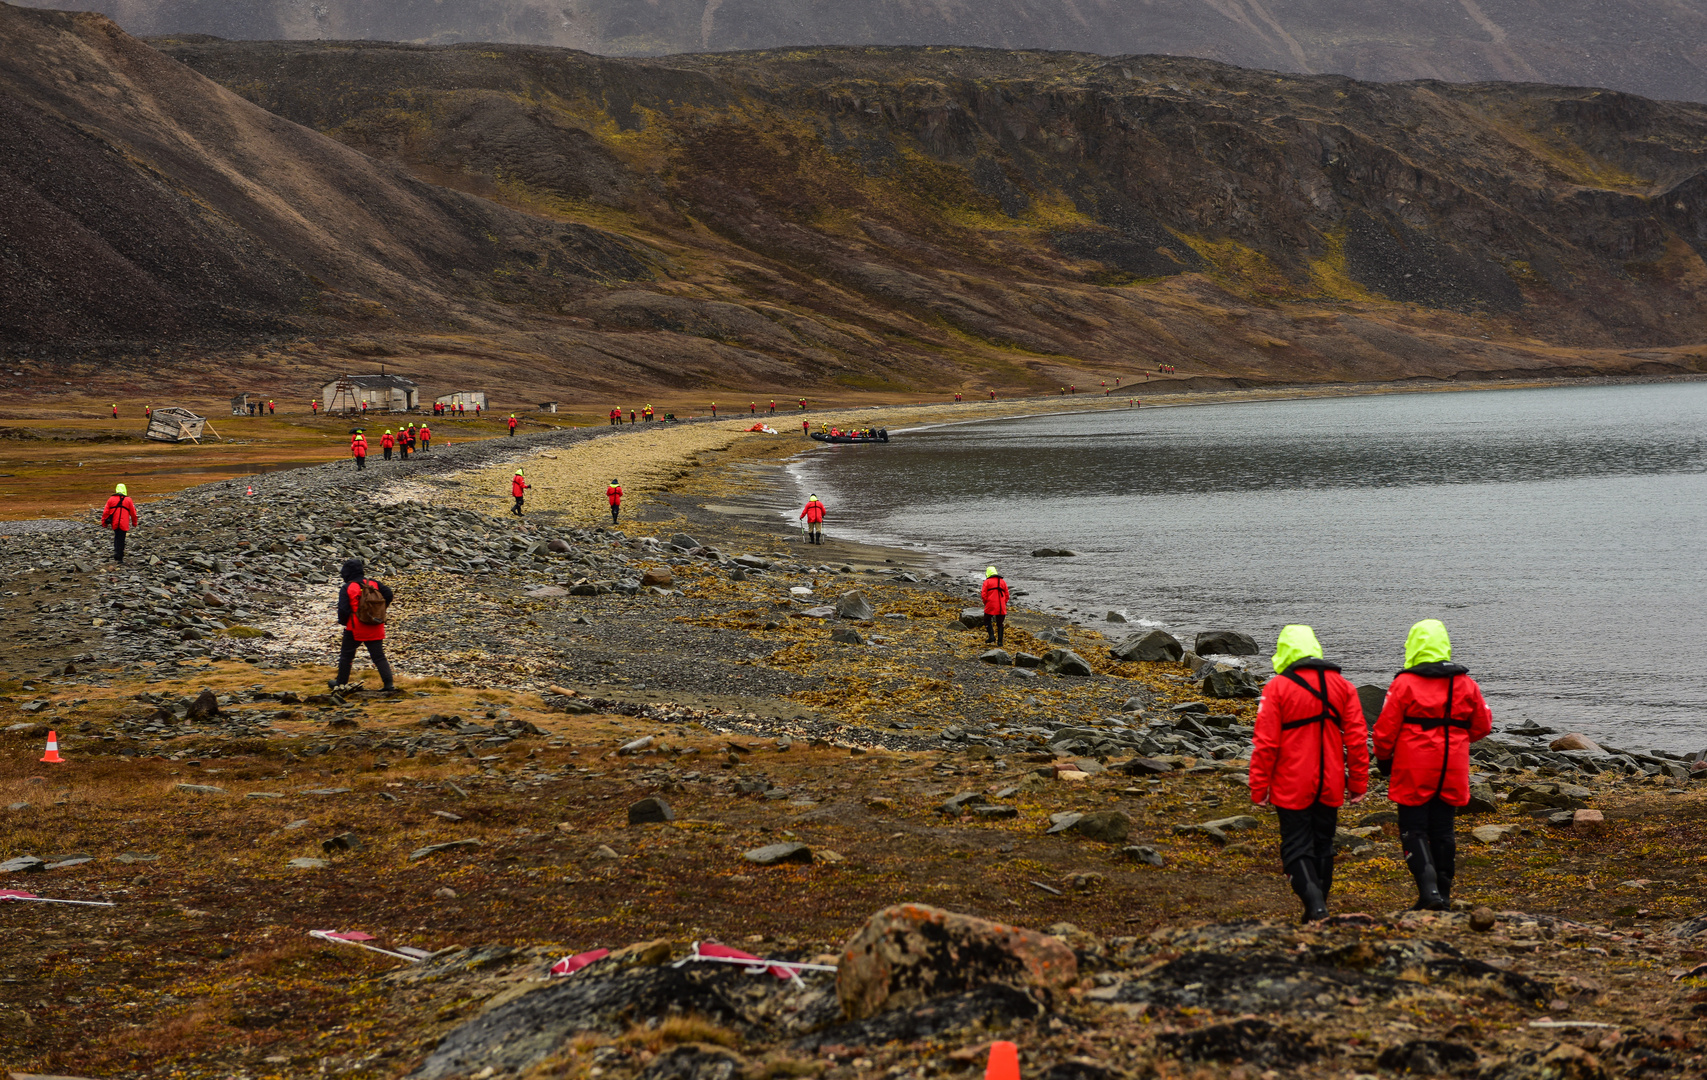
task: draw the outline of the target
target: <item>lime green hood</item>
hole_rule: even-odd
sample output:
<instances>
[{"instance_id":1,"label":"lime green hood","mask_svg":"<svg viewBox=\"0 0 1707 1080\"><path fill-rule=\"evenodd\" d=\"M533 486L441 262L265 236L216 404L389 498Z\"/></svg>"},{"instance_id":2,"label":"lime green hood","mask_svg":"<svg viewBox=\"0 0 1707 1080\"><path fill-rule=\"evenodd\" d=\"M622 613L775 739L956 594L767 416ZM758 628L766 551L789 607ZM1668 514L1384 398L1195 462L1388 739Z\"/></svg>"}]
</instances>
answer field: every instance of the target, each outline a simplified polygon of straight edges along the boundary
<instances>
[{"instance_id":1,"label":"lime green hood","mask_svg":"<svg viewBox=\"0 0 1707 1080\"><path fill-rule=\"evenodd\" d=\"M1309 625L1286 625L1279 634L1273 659L1273 668L1276 673L1282 673L1298 661L1309 658L1323 659L1323 650Z\"/></svg>"},{"instance_id":2,"label":"lime green hood","mask_svg":"<svg viewBox=\"0 0 1707 1080\"><path fill-rule=\"evenodd\" d=\"M1451 657L1451 647L1447 631L1442 622L1436 619L1427 619L1417 623L1410 629L1405 646L1405 667L1409 668L1424 663L1449 661Z\"/></svg>"}]
</instances>

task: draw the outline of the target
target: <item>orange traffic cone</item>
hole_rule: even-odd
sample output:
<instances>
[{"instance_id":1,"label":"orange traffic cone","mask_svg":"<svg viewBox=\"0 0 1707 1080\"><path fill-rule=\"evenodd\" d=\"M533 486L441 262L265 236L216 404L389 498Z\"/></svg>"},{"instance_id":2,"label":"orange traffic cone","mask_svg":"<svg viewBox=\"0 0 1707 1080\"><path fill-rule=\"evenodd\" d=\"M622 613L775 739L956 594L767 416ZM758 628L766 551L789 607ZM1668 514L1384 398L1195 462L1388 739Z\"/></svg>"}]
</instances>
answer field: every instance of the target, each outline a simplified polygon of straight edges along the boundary
<instances>
[{"instance_id":1,"label":"orange traffic cone","mask_svg":"<svg viewBox=\"0 0 1707 1080\"><path fill-rule=\"evenodd\" d=\"M50 730L47 739L45 755L40 761L46 763L64 763L64 759L59 755L56 731Z\"/></svg>"},{"instance_id":2,"label":"orange traffic cone","mask_svg":"<svg viewBox=\"0 0 1707 1080\"><path fill-rule=\"evenodd\" d=\"M252 485L247 487L246 492L246 496L254 496Z\"/></svg>"},{"instance_id":3,"label":"orange traffic cone","mask_svg":"<svg viewBox=\"0 0 1707 1080\"><path fill-rule=\"evenodd\" d=\"M986 1073L986 1080L1020 1080L1017 1044L1007 1041L995 1041L990 1044L990 1052Z\"/></svg>"}]
</instances>

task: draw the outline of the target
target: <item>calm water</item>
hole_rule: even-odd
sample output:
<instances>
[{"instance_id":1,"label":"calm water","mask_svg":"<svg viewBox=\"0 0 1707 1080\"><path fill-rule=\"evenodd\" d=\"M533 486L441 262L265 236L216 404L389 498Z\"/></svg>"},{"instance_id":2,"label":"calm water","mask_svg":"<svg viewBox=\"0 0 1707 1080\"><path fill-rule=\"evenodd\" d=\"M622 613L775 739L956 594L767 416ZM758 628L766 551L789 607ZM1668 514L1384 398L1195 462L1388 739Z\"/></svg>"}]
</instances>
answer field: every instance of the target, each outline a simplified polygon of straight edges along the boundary
<instances>
[{"instance_id":1,"label":"calm water","mask_svg":"<svg viewBox=\"0 0 1707 1080\"><path fill-rule=\"evenodd\" d=\"M1418 618L1439 617L1452 634L1455 655L1485 687L1499 724L1529 720L1606 739L1616 745L1690 751L1707 748L1707 383L1446 393L1164 408L947 426L906 432L886 446L834 446L800 461L796 475L828 503L831 533L925 545L970 574L994 562L1031 604L1099 623L1109 608L1167 627L1188 644L1199 629L1230 628L1253 634L1268 651L1281 625L1309 623L1352 681L1386 683L1401 665L1405 632ZM1033 559L1028 551L1046 545L1072 548L1078 559Z\"/></svg>"}]
</instances>

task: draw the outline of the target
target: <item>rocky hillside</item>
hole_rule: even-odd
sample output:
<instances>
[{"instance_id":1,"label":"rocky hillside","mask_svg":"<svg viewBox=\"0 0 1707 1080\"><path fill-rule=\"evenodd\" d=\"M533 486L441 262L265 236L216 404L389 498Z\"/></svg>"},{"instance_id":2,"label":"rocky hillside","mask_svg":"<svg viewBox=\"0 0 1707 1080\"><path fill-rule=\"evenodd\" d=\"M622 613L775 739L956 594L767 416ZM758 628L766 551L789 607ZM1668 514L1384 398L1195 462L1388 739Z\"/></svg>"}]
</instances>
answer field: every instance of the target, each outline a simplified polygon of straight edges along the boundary
<instances>
[{"instance_id":1,"label":"rocky hillside","mask_svg":"<svg viewBox=\"0 0 1707 1080\"><path fill-rule=\"evenodd\" d=\"M1423 0L1387 4L1320 0L965 0L487 0L322 0L271 0L215 5L200 0L94 0L89 4L137 34L201 33L236 39L377 39L441 44L484 41L565 46L608 55L649 55L810 45L949 45L1204 57L1244 66L1304 73L1336 73L1380 81L1431 78L1458 81L1501 79L1608 87L1665 99L1707 100L1707 7L1699 0Z\"/></svg>"},{"instance_id":2,"label":"rocky hillside","mask_svg":"<svg viewBox=\"0 0 1707 1080\"><path fill-rule=\"evenodd\" d=\"M623 61L534 47L133 40L99 15L59 15L0 4L0 184L17 213L2 220L0 350L47 353L79 380L103 378L100 354L148 358L163 344L217 345L244 371L278 362L269 340L335 369L364 358L399 357L417 374L458 373L565 400L713 394L1032 392L1175 364L1186 377L1236 382L1694 371L1706 364L1707 108L1600 92L1525 86L1370 85L1336 77L1282 77L1203 61L937 49L833 49Z\"/></svg>"},{"instance_id":3,"label":"rocky hillside","mask_svg":"<svg viewBox=\"0 0 1707 1080\"><path fill-rule=\"evenodd\" d=\"M945 360L985 381L1087 382L1084 370L1185 362L1198 372L1244 379L1450 375L1466 371L1692 369L1707 323L1697 288L1707 280L1707 109L1602 92L1514 86L1370 85L1334 77L1279 77L1201 61L953 50L820 50L621 61L525 47L161 41L160 49L266 108L445 185L642 237L674 258L668 284L607 293L570 309L592 324L663 328L764 349L803 341L848 364L834 378L876 386L928 377ZM875 347L884 367L863 367Z\"/></svg>"}]
</instances>

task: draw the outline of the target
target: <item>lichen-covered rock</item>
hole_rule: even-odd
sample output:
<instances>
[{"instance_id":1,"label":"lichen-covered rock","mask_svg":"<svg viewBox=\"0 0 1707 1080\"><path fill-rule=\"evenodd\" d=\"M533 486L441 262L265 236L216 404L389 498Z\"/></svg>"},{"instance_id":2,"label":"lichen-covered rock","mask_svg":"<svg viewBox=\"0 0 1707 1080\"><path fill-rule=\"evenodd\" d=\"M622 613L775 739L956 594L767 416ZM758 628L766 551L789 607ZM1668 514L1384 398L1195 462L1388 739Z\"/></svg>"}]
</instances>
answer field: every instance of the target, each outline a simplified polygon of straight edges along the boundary
<instances>
[{"instance_id":1,"label":"lichen-covered rock","mask_svg":"<svg viewBox=\"0 0 1707 1080\"><path fill-rule=\"evenodd\" d=\"M837 975L837 993L845 1014L852 1019L862 1019L890 1009L905 1008L934 997L959 993L991 983L1026 989L1047 998L1069 986L1078 976L1074 953L1058 939L1028 929L1002 924L919 904L901 904L873 914L844 948Z\"/></svg>"},{"instance_id":2,"label":"lichen-covered rock","mask_svg":"<svg viewBox=\"0 0 1707 1080\"><path fill-rule=\"evenodd\" d=\"M1128 662L1180 661L1185 651L1178 640L1164 630L1153 629L1147 632L1128 639L1110 650L1110 655L1113 659Z\"/></svg>"}]
</instances>

